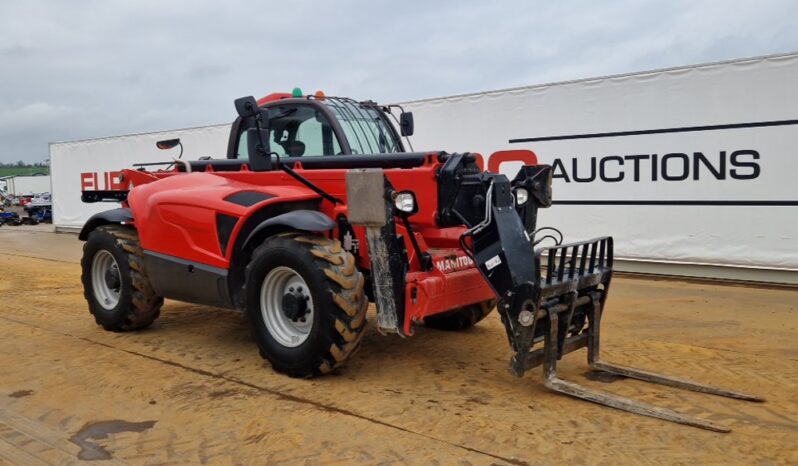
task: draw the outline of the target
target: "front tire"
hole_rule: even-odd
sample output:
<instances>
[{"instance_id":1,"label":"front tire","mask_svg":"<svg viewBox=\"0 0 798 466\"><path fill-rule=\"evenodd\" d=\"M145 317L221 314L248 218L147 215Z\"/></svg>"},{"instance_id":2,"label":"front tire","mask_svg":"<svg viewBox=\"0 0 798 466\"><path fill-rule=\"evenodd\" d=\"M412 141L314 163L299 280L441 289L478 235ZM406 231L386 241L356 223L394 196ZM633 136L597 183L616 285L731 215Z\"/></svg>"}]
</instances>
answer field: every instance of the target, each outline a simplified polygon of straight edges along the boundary
<instances>
[{"instance_id":1,"label":"front tire","mask_svg":"<svg viewBox=\"0 0 798 466\"><path fill-rule=\"evenodd\" d=\"M486 317L495 307L497 301L494 299L474 304L439 314L426 317L423 321L427 327L439 330L452 331L461 331L471 327Z\"/></svg>"},{"instance_id":2,"label":"front tire","mask_svg":"<svg viewBox=\"0 0 798 466\"><path fill-rule=\"evenodd\" d=\"M83 256L81 261L82 273L81 279L84 287L84 295L88 303L90 312L94 317L97 324L102 326L105 330L118 332L146 328L159 316L164 298L155 295L144 267L143 252L139 245L138 234L134 229L117 225L105 225L97 228L90 233L84 247Z\"/></svg>"},{"instance_id":3,"label":"front tire","mask_svg":"<svg viewBox=\"0 0 798 466\"><path fill-rule=\"evenodd\" d=\"M368 302L364 292L364 276L356 269L354 257L342 249L339 241L318 236L293 233L270 237L254 251L246 270L245 294L247 312L261 356L268 360L276 371L294 377L310 377L327 373L344 364L359 346L363 333Z\"/></svg>"}]
</instances>

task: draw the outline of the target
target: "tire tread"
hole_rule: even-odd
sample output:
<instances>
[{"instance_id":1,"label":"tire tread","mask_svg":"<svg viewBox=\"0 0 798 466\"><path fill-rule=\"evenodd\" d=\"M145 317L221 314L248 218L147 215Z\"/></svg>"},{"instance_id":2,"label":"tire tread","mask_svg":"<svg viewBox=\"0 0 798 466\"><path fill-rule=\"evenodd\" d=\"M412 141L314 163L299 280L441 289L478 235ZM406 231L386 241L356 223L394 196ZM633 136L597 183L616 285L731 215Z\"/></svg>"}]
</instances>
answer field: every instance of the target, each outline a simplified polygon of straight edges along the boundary
<instances>
[{"instance_id":1,"label":"tire tread","mask_svg":"<svg viewBox=\"0 0 798 466\"><path fill-rule=\"evenodd\" d=\"M319 361L312 368L283 365L275 361L271 361L273 368L277 371L295 377L310 377L329 373L342 366L358 348L364 333L368 303L365 297L365 279L355 266L355 258L342 248L339 240L311 234L295 233L270 237L253 252L252 259L245 271L247 278L253 273L252 269L257 257L272 247L283 246L289 250L292 246L289 242L307 249L315 263L327 279L324 289L330 293L331 300L334 305L330 310L334 324L327 335L332 342L325 354L320 355ZM264 351L261 347L261 355L268 359Z\"/></svg>"},{"instance_id":2,"label":"tire tread","mask_svg":"<svg viewBox=\"0 0 798 466\"><path fill-rule=\"evenodd\" d=\"M116 243L125 253L130 271L130 275L132 294L131 304L128 309L123 323L119 324L106 321L96 314L90 304L89 309L98 325L102 325L105 330L120 332L146 328L152 324L159 316L164 300L155 294L143 265L143 251L140 246L138 235L135 229L119 225L104 225L99 227L95 231L111 235ZM82 279L84 286L84 297L91 303L93 299L93 291L89 275L91 258L84 253ZM83 249L88 248L88 241Z\"/></svg>"}]
</instances>

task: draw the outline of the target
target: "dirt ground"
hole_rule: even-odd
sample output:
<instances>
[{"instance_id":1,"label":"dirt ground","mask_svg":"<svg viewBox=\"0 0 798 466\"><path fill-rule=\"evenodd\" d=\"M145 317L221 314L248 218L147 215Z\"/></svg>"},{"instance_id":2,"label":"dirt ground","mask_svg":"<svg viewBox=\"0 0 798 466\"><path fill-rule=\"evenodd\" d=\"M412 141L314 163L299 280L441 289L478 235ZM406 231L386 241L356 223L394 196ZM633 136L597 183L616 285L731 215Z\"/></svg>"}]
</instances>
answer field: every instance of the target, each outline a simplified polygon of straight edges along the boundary
<instances>
[{"instance_id":1,"label":"dirt ground","mask_svg":"<svg viewBox=\"0 0 798 466\"><path fill-rule=\"evenodd\" d=\"M588 380L584 351L566 356L560 366L563 378L721 423L734 430L728 434L714 433L610 409L546 391L537 370L518 380L506 371L510 350L497 315L464 333L447 333L421 328L413 338L382 337L371 327L353 361L336 375L310 380L295 380L274 373L258 355L243 316L236 312L169 301L151 330L120 334L105 332L90 318L79 281L81 244L74 235L48 233L46 228L0 228L0 463L27 465L80 463L83 459L100 464L420 464L425 465L686 464L798 464L798 291L619 277L615 279L604 319L603 352L608 360L764 395L766 403L753 403L682 391L631 380Z\"/></svg>"}]
</instances>

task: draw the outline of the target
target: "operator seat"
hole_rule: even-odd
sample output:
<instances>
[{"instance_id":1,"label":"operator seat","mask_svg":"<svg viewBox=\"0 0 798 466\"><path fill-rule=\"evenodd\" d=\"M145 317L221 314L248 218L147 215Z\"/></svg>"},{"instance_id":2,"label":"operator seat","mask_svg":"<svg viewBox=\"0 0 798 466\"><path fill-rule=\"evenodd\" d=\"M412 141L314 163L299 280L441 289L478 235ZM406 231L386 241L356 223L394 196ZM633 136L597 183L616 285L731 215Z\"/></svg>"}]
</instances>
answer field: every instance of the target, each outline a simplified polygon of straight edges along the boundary
<instances>
[{"instance_id":1,"label":"operator seat","mask_svg":"<svg viewBox=\"0 0 798 466\"><path fill-rule=\"evenodd\" d=\"M304 155L306 147L303 142L294 140L295 141L287 141L280 143L283 148L287 157L300 157Z\"/></svg>"}]
</instances>

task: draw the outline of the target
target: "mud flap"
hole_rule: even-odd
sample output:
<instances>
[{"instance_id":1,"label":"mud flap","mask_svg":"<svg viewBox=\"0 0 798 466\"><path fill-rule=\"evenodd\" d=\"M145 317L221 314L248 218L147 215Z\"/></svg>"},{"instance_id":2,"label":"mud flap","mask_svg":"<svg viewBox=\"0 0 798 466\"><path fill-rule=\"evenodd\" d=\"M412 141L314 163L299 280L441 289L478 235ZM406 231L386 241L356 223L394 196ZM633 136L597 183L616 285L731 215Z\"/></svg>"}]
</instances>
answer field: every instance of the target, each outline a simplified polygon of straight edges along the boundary
<instances>
[{"instance_id":1,"label":"mud flap","mask_svg":"<svg viewBox=\"0 0 798 466\"><path fill-rule=\"evenodd\" d=\"M397 237L393 205L389 200L392 187L381 169L359 169L347 171L347 202L350 224L361 225L365 227L371 270L370 275L377 311L378 330L382 333L396 333L403 335L402 328L404 317L404 278L407 272L407 262L404 256L404 243L401 237Z\"/></svg>"}]
</instances>

